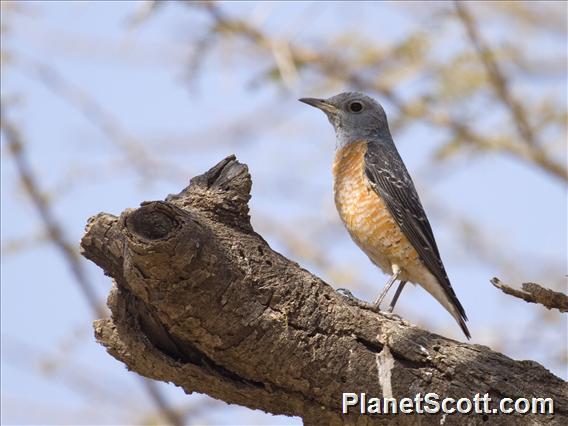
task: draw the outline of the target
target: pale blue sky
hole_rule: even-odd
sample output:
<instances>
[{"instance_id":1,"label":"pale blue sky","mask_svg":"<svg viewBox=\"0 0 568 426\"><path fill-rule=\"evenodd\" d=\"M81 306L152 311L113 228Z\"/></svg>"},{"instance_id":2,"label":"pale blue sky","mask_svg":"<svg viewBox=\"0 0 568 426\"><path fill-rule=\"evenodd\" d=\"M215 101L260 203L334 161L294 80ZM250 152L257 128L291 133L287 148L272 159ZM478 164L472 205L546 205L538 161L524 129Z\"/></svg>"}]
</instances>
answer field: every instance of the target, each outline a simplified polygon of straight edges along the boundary
<instances>
[{"instance_id":1,"label":"pale blue sky","mask_svg":"<svg viewBox=\"0 0 568 426\"><path fill-rule=\"evenodd\" d=\"M237 50L207 57L198 78L188 88L183 71L193 36L208 23L204 16L175 5L166 5L146 22L129 31L126 24L138 6L133 2L26 2L23 6L31 13L13 19L4 44L22 58L49 64L69 82L83 89L117 119L123 131L152 156L171 165L171 176L145 178L133 172L121 149L73 106L49 90L19 64L7 65L2 75L2 98L19 97L19 103L11 108L10 116L23 130L31 163L46 190L55 191L75 175L79 180L55 199L55 209L72 241L79 243L87 218L100 211L118 214L124 209L180 190L191 176L202 172L232 152L250 167L253 179L251 220L263 231L262 216L291 229L300 217L308 235L315 222L337 222L332 200L330 167L335 137L324 115L297 102L297 97L335 94L316 92L303 79L287 91L268 82L250 89L260 66L252 60L239 60ZM93 339L88 308L61 257L51 245L38 243L31 249L2 257L2 423L26 423L101 422L112 423L132 421L137 405L149 406L136 380ZM419 124L393 136L421 192L427 212L447 209L474 219L505 249L507 258L519 259L517 271L504 279L521 276L527 281L540 279L547 265L566 265L566 189L557 181L508 157L460 158L448 166L432 171L429 157L442 136ZM492 337L492 329L502 329L515 336L510 347L496 347L514 358L547 360L547 347L531 345L531 326L540 314L537 308L498 293L487 280L500 273L491 262L473 259L437 213L430 216L450 278L468 313L474 343L500 346ZM390 4L237 3L223 5L229 13L268 19L262 24L276 35L293 31L295 41L325 42L329 31L350 29L385 44L426 25L410 7ZM42 229L37 215L19 186L14 167L2 140L2 243L36 234ZM370 299L386 279L353 244L338 222L327 247L330 261L358 270L357 281L376 282L376 288L356 288L355 295ZM405 289L398 312L411 321L426 321L433 331L462 340L459 330L441 307L420 289ZM209 419L212 423L291 422L232 406ZM528 90L556 90L566 94L566 76L553 76L543 81L519 81ZM110 287L110 282L95 265L85 262L102 301ZM172 385L160 385L175 405L197 400ZM551 336L547 341L566 342L566 331L553 323L537 331ZM302 263L333 285L347 288L350 279L335 281L313 265ZM263 234L274 248L288 254L278 235L267 232ZM60 362L38 374L37 366L46 354ZM551 40L534 48L555 50L566 46L565 41ZM565 364L545 365L566 379ZM90 383L86 393L78 382L83 374ZM104 390L118 392L112 400L100 397ZM124 398L122 405L133 409L116 409L116 398ZM549 272L552 276L568 273L565 269ZM388 115L393 107L381 98Z\"/></svg>"}]
</instances>

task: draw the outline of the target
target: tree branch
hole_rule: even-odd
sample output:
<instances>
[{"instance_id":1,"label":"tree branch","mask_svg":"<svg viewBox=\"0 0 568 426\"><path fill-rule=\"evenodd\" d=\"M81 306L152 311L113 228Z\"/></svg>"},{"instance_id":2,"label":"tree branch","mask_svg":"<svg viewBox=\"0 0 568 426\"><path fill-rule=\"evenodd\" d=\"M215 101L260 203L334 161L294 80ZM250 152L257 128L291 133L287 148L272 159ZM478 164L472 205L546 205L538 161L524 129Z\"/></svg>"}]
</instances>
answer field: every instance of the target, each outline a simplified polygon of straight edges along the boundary
<instances>
[{"instance_id":1,"label":"tree branch","mask_svg":"<svg viewBox=\"0 0 568 426\"><path fill-rule=\"evenodd\" d=\"M457 0L453 0L457 15L465 29L468 37L487 73L489 82L497 97L509 112L524 145L513 144L509 143L503 145L509 152L527 160L532 161L554 175L566 181L568 180L568 170L562 163L558 163L544 148L539 142L531 125L524 107L513 95L509 87L509 83L490 47L483 41L474 18L464 3Z\"/></svg>"},{"instance_id":2,"label":"tree branch","mask_svg":"<svg viewBox=\"0 0 568 426\"><path fill-rule=\"evenodd\" d=\"M484 150L499 151L534 166L564 181L568 181L568 170L564 164L558 162L536 139L534 130L530 125L526 111L513 97L503 74L494 59L487 59L493 62L483 62L484 67L489 66L489 79L500 100L511 114L517 128L521 134L523 143L514 143L515 138L500 135L492 136L480 133L467 121L457 119L447 112L433 110L429 108L417 107L416 102L408 102L396 94L391 85L385 84L382 79L366 77L358 68L354 69L351 57L344 58L333 49L329 52L313 49L297 43L287 42L286 50L292 65L298 70L310 69L319 73L322 77L344 82L354 89L364 91L374 91L389 101L399 111L400 115L422 120L439 128L451 130L455 140L459 140ZM264 53L274 55L274 46L280 43L277 39L246 20L231 16L225 13L217 2L181 2L191 8L199 8L207 12L214 22L210 34L229 35L239 36ZM389 59L383 54L375 54L374 64L378 65ZM484 58L491 54L489 48L484 44L480 44ZM467 13L463 7L457 11ZM278 71L282 74L281 68L276 64ZM422 63L417 69L425 68ZM369 68L367 63L364 68Z\"/></svg>"},{"instance_id":3,"label":"tree branch","mask_svg":"<svg viewBox=\"0 0 568 426\"><path fill-rule=\"evenodd\" d=\"M391 424L393 416L363 416L353 413L341 415L342 392L353 392L376 396L413 397L418 393L437 392L440 396L459 398L488 393L495 401L505 397L550 397L554 399L555 415L492 416L492 424L560 424L568 420L568 392L565 383L535 362L513 360L482 346L461 343L436 335L353 302L334 291L329 285L272 249L252 228L248 215L251 181L247 167L231 156L191 182L180 194L170 196L164 201L143 202L140 208L127 210L118 217L103 213L91 218L81 244L84 255L102 268L115 282L108 301L113 318L95 321L95 335L110 354L140 374L158 380L173 382L188 393L200 392L225 401L272 413L303 417L305 424ZM440 423L442 415L399 418L400 424ZM460 423L460 415L444 417L446 424ZM470 415L467 421L472 424L482 423L483 417Z\"/></svg>"},{"instance_id":4,"label":"tree branch","mask_svg":"<svg viewBox=\"0 0 568 426\"><path fill-rule=\"evenodd\" d=\"M39 184L40 180L35 174L28 161L25 150L25 144L16 125L5 116L5 108L3 104L0 108L1 129L5 136L8 148L13 157L19 178L25 191L39 215L50 240L64 259L73 277L89 307L94 317L103 317L107 315L102 304L98 300L93 285L88 277L80 258L76 251L76 246L70 242L64 231L63 226L54 213L53 209ZM180 426L183 422L179 415L168 405L163 395L155 383L142 377L140 382L163 416L171 425Z\"/></svg>"},{"instance_id":5,"label":"tree branch","mask_svg":"<svg viewBox=\"0 0 568 426\"><path fill-rule=\"evenodd\" d=\"M508 109L511 115L520 135L527 144L532 145L538 145L537 139L527 117L527 115L521 103L516 100L510 91L509 84L497 61L493 52L489 47L482 39L474 19L466 7L458 1L454 0L454 5L456 9L458 17L467 31L467 34L486 70L488 75L489 81L498 97L501 101Z\"/></svg>"},{"instance_id":6,"label":"tree branch","mask_svg":"<svg viewBox=\"0 0 568 426\"><path fill-rule=\"evenodd\" d=\"M497 288L501 290L505 293L524 300L530 303L535 303L540 304L549 309L557 309L561 312L568 312L568 297L563 293L554 291L543 287L535 283L522 283L522 290L515 289L505 284L497 278L495 277L491 279L491 283Z\"/></svg>"}]
</instances>

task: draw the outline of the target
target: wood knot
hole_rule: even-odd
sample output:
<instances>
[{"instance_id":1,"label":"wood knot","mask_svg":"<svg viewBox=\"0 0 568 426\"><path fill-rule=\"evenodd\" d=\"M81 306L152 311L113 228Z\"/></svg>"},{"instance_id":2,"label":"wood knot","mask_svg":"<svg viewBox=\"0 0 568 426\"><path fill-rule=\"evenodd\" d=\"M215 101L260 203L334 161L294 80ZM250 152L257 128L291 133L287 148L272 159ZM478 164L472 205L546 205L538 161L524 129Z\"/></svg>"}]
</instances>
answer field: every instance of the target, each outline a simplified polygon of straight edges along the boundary
<instances>
[{"instance_id":1,"label":"wood knot","mask_svg":"<svg viewBox=\"0 0 568 426\"><path fill-rule=\"evenodd\" d=\"M179 227L179 223L175 217L175 213L160 202L146 204L129 214L126 220L126 227L131 233L141 238L148 240L158 240L166 238L170 234Z\"/></svg>"}]
</instances>

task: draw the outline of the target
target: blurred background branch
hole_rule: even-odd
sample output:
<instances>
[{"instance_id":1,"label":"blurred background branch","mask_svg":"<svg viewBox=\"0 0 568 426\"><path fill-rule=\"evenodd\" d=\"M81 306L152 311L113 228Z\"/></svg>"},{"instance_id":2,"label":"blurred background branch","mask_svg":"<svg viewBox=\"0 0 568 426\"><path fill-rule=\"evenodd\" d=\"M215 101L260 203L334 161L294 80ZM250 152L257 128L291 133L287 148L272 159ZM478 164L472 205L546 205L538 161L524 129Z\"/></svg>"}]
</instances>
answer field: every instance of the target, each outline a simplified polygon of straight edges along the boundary
<instances>
[{"instance_id":1,"label":"blurred background branch","mask_svg":"<svg viewBox=\"0 0 568 426\"><path fill-rule=\"evenodd\" d=\"M32 202L43 223L50 241L56 246L63 257L83 295L94 317L99 318L108 316L108 312L100 303L86 273L75 246L68 241L61 226L54 215L50 207L48 198L44 195L39 187L38 182L30 167L25 154L25 147L19 129L5 117L5 107L3 103L0 108L1 127L10 154L14 160L22 187Z\"/></svg>"},{"instance_id":2,"label":"blurred background branch","mask_svg":"<svg viewBox=\"0 0 568 426\"><path fill-rule=\"evenodd\" d=\"M493 52L482 39L475 21L465 3L454 0L457 13L467 32L468 36L487 72L488 78L495 93L511 114L511 120L516 127L521 138L525 145L525 149L508 146L503 147L522 157L525 156L548 172L568 182L568 170L565 165L555 162L541 147L529 121L527 114L522 104L516 100L510 90L510 85L500 68Z\"/></svg>"},{"instance_id":3,"label":"blurred background branch","mask_svg":"<svg viewBox=\"0 0 568 426\"><path fill-rule=\"evenodd\" d=\"M311 67L325 80L331 79L347 83L352 89L379 94L397 108L404 122L413 119L422 119L435 126L452 130L451 142L472 144L481 150L501 151L534 165L566 182L568 178L567 165L554 161L538 142L522 105L515 100L509 90L508 83L496 62L492 51L481 40L475 23L465 6L455 2L458 15L466 28L470 39L487 71L488 79L499 98L511 112L513 124L517 127L524 144L514 143L515 137L492 136L479 134L464 121L458 121L449 115L429 107L430 97L422 97L406 102L393 91L393 83L416 76L421 69L415 62L426 60L424 47L427 36L423 34L413 34L400 45L394 47L389 51L366 49L359 55L365 55L364 63L354 64L346 61L334 51L330 52L324 50L319 52L274 38L245 21L227 16L216 2L186 2L191 8L201 7L211 16L214 26L209 33L221 36L241 36L257 49L274 56L275 68L268 71L268 76L276 72L282 81L288 81L287 76L292 69L295 75L298 68L307 73ZM274 53L274 45L283 46L285 52L286 64L283 69L278 55ZM374 71L379 78L369 78L362 74L372 75ZM390 69L393 62L397 71Z\"/></svg>"},{"instance_id":4,"label":"blurred background branch","mask_svg":"<svg viewBox=\"0 0 568 426\"><path fill-rule=\"evenodd\" d=\"M90 309L93 318L103 318L108 317L108 312L99 301L85 269L84 263L80 260L77 247L69 242L62 227L50 206L48 198L43 194L38 181L32 170L26 157L25 146L18 128L5 117L5 107L3 103L0 109L1 127L7 146L16 166L22 186L39 214L48 233L49 239L62 255L74 278L74 282L78 285ZM138 378L160 411L164 420L173 425L178 426L185 423L175 411L171 408L154 381L143 377Z\"/></svg>"}]
</instances>

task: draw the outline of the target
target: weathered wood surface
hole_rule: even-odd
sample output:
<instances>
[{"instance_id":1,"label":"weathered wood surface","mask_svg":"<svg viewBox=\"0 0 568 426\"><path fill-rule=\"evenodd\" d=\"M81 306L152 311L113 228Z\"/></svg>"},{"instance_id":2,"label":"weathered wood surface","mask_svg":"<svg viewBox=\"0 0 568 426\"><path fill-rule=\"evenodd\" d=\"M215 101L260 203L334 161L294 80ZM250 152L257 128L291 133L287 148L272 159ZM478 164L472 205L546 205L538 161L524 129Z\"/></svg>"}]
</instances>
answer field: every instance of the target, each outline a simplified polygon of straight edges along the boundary
<instances>
[{"instance_id":1,"label":"weathered wood surface","mask_svg":"<svg viewBox=\"0 0 568 426\"><path fill-rule=\"evenodd\" d=\"M302 417L307 424L476 424L568 424L568 389L566 383L535 362L513 360L484 346L462 343L439 336L346 299L319 278L273 250L251 227L248 214L251 180L246 166L229 156L206 173L193 179L186 189L165 201L145 202L137 209L127 210L117 217L103 212L91 218L81 243L83 255L99 265L115 282L108 299L113 318L97 320L94 325L96 337L112 356L126 364L127 368L147 377L176 384L189 393L200 392L225 401L272 413ZM515 398L550 397L555 401L555 416L533 414L508 416L458 415L375 415L341 414L342 392L363 392L371 396L413 397L418 393L435 392L442 397L459 398L488 393L495 400L505 397Z\"/></svg>"}]
</instances>

